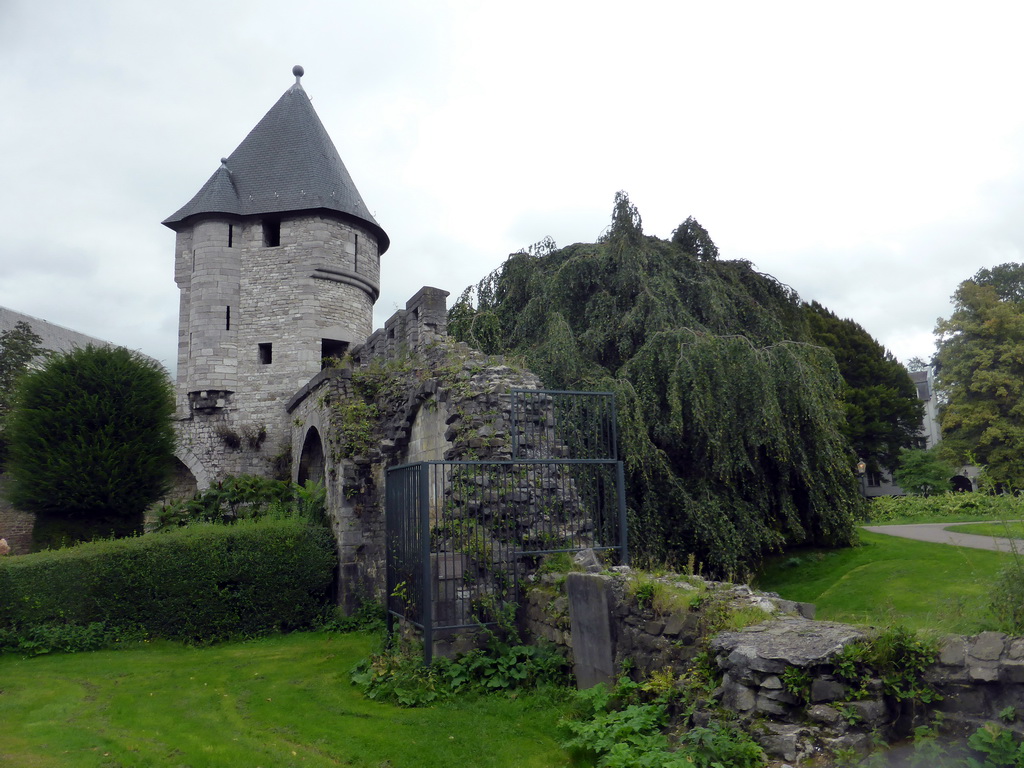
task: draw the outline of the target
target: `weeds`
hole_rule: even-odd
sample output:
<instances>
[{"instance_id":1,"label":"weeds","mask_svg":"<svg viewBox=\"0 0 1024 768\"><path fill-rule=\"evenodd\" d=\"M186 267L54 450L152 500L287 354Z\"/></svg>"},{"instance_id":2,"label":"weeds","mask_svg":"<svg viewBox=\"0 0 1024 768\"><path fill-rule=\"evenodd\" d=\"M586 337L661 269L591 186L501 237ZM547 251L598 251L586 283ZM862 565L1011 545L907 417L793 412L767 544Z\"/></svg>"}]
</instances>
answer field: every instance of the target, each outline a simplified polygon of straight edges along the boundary
<instances>
[{"instance_id":1,"label":"weeds","mask_svg":"<svg viewBox=\"0 0 1024 768\"><path fill-rule=\"evenodd\" d=\"M611 691L602 684L575 694L573 714L562 722L569 735L563 746L578 757L591 760L599 768L628 768L632 766L656 768L709 768L716 765L740 768L757 768L765 764L764 752L748 735L733 727L720 724L691 728L678 734L669 732L671 707L687 697L689 689L680 685L681 680L655 676L642 683L634 683L623 677Z\"/></svg>"}]
</instances>

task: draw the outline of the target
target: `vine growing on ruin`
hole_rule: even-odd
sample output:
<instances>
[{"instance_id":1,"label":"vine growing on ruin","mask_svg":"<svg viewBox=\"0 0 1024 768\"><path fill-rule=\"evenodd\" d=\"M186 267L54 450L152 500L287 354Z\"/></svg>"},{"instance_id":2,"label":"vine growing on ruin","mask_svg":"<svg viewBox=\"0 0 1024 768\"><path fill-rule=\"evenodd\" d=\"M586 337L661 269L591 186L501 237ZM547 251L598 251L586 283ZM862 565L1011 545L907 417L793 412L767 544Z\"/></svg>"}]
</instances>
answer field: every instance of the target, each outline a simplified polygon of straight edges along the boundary
<instances>
[{"instance_id":1,"label":"vine growing on ruin","mask_svg":"<svg viewBox=\"0 0 1024 768\"><path fill-rule=\"evenodd\" d=\"M640 216L624 194L618 193L611 226L597 244L577 244L536 257L526 253L512 254L502 267L462 294L449 313L449 333L487 353L519 353L549 387L614 391L617 398L621 448L626 466L632 549L643 563L681 563L693 555L714 573L739 575L766 554L794 544L843 545L854 539L853 521L861 503L850 467L849 445L843 435L842 380L831 352L809 343L801 302L794 291L746 262L721 260L705 230L692 218L683 223L687 232L701 235L666 241L643 234ZM699 239L700 254L688 252Z\"/></svg>"}]
</instances>

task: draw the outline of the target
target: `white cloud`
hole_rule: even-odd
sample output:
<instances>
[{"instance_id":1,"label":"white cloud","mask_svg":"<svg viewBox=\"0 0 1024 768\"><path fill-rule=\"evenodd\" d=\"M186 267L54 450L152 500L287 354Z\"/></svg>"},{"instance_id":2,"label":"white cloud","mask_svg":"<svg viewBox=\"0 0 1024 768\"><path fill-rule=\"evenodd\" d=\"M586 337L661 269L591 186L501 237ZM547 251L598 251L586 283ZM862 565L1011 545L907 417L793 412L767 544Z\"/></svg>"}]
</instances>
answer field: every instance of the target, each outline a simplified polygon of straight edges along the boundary
<instances>
[{"instance_id":1,"label":"white cloud","mask_svg":"<svg viewBox=\"0 0 1024 768\"><path fill-rule=\"evenodd\" d=\"M727 258L743 258L866 328L901 358L930 354L931 330L957 284L982 267L1020 258L1024 235L1024 103L1015 96L1024 53L1017 40L1024 9L999 1L949 9L933 3L698 3L522 2L513 6L464 2L313 3L289 8L268 0L153 4L116 0L10 0L0 5L0 146L4 146L0 304L140 349L173 365L178 294L172 278L173 235L158 223L188 200L290 84L292 64L306 66L305 86L371 210L393 239L384 261L378 323L425 283L457 293L499 265L508 253L550 235L561 245L594 240L608 223L614 192L625 189L643 216L645 231L665 238L688 214L700 219Z\"/></svg>"}]
</instances>

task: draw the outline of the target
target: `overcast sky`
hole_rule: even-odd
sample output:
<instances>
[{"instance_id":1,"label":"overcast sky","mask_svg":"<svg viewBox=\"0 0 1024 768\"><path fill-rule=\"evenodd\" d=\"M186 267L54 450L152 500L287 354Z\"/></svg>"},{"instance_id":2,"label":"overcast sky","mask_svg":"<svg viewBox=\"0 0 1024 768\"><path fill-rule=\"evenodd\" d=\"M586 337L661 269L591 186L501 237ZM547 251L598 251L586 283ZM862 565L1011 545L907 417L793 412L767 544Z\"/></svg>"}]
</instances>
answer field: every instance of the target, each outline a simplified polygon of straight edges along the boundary
<instances>
[{"instance_id":1,"label":"overcast sky","mask_svg":"<svg viewBox=\"0 0 1024 768\"><path fill-rule=\"evenodd\" d=\"M559 246L594 241L608 225L615 193L624 189L641 213L645 233L665 238L690 214L707 229L725 259L743 259L864 327L901 359L931 355L935 320L950 313L949 297L959 283L983 267L1024 259L1024 44L1024 4L1016 2L678 2L476 2L192 0L0 0L0 305L149 353L173 368L179 295L173 279L174 234L159 223L188 201L293 81L291 66L304 65L303 84L371 211L390 236L375 321L378 326L425 283L457 294L501 264L508 254L551 235Z\"/></svg>"}]
</instances>

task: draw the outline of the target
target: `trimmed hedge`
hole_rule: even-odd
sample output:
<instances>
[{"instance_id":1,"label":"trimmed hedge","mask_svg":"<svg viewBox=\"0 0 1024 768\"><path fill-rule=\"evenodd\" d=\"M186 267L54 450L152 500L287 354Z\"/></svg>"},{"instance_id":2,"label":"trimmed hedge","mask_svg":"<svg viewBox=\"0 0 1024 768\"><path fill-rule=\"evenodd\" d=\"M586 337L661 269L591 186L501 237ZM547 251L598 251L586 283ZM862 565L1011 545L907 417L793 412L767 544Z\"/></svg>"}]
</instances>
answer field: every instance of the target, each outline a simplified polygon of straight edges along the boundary
<instances>
[{"instance_id":1,"label":"trimmed hedge","mask_svg":"<svg viewBox=\"0 0 1024 768\"><path fill-rule=\"evenodd\" d=\"M1024 518L1024 496L998 495L977 492L967 493L949 493L932 496L882 496L871 499L869 506L869 521L873 523L896 521L912 522L916 518L949 517L984 517L1015 520Z\"/></svg>"},{"instance_id":2,"label":"trimmed hedge","mask_svg":"<svg viewBox=\"0 0 1024 768\"><path fill-rule=\"evenodd\" d=\"M107 631L193 642L205 642L308 627L323 615L337 559L330 531L297 518L241 521L233 525L196 525L166 533L89 543L66 549L0 559L0 632L26 635L33 627L61 624L85 627L100 622Z\"/></svg>"}]
</instances>

